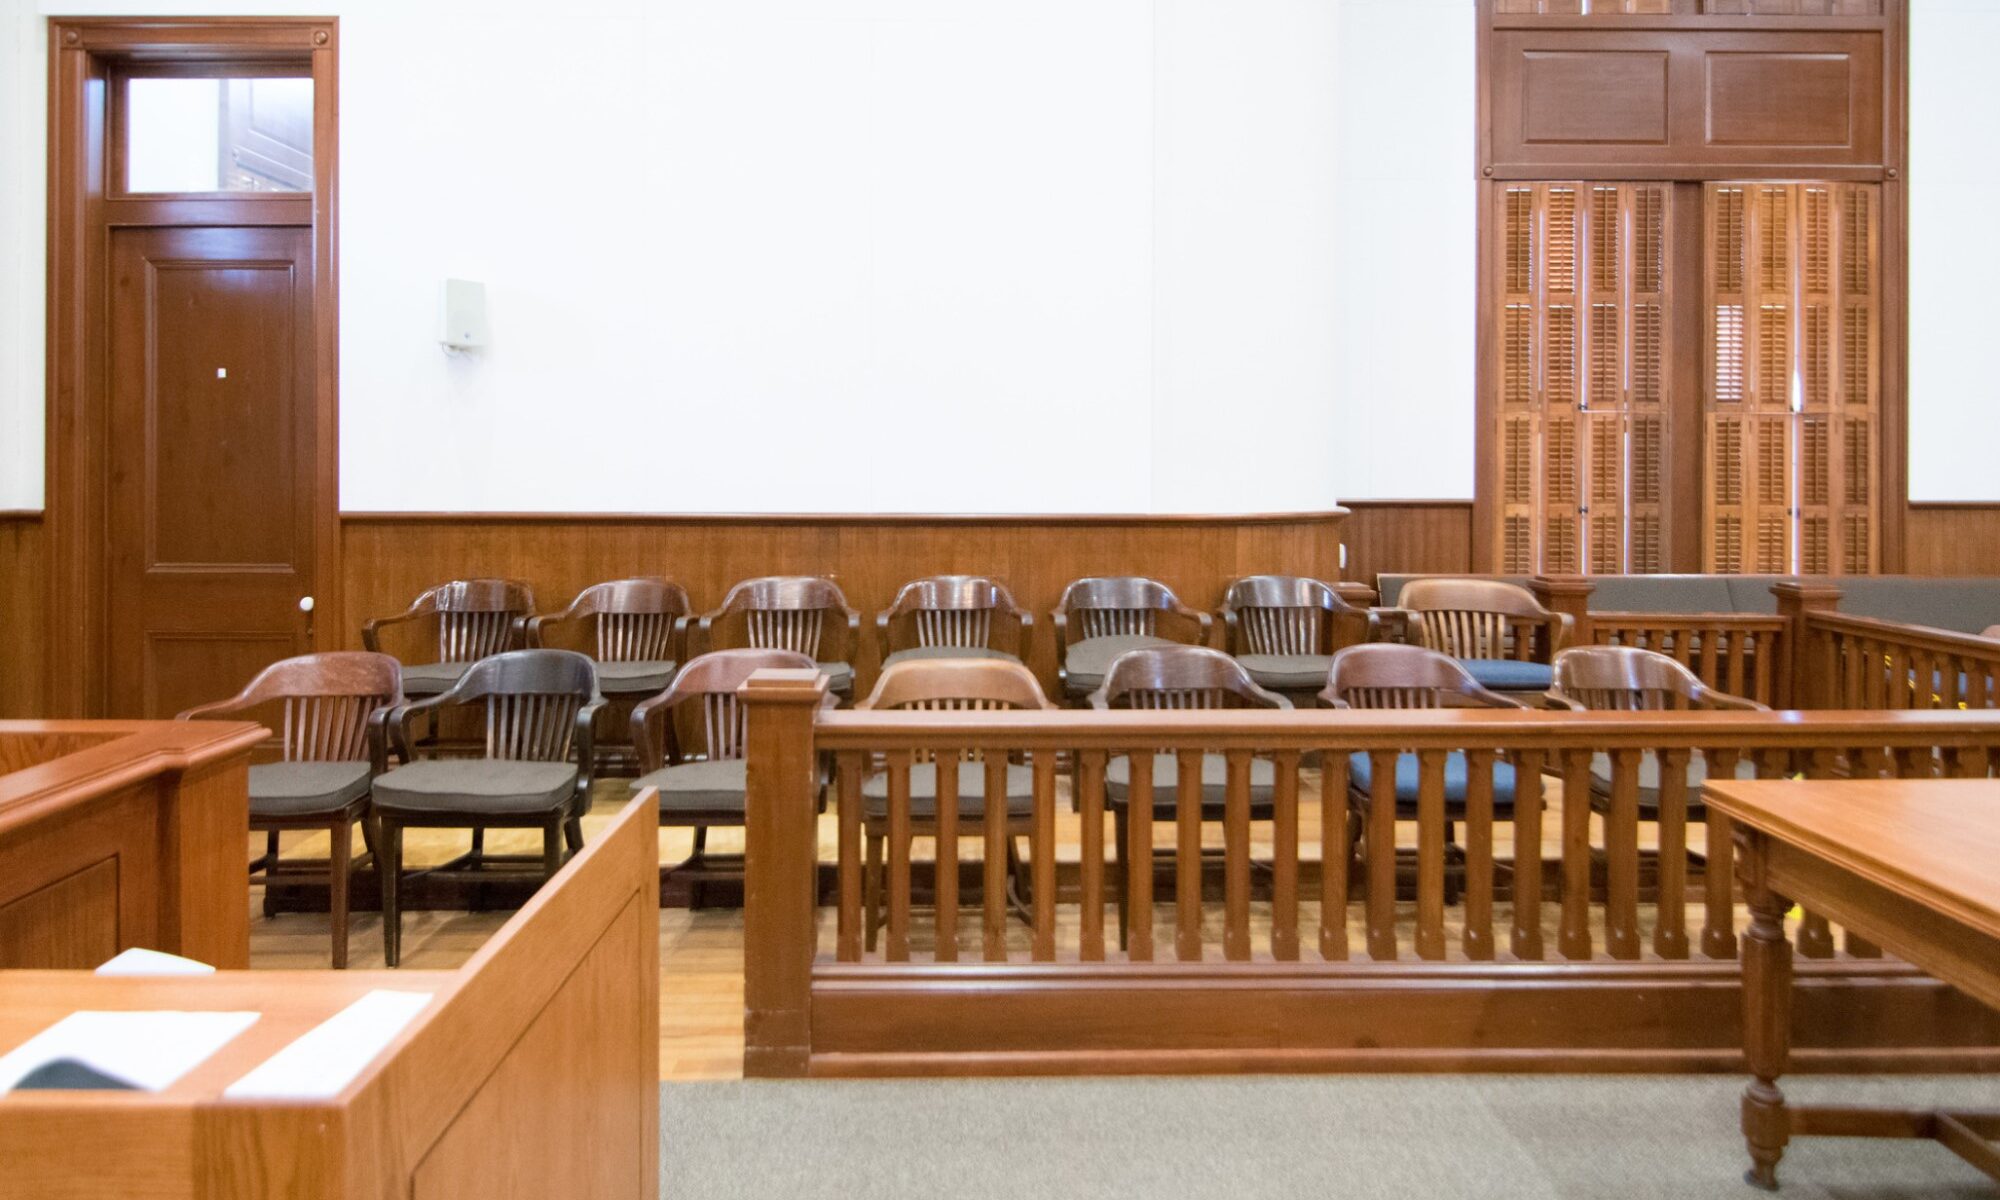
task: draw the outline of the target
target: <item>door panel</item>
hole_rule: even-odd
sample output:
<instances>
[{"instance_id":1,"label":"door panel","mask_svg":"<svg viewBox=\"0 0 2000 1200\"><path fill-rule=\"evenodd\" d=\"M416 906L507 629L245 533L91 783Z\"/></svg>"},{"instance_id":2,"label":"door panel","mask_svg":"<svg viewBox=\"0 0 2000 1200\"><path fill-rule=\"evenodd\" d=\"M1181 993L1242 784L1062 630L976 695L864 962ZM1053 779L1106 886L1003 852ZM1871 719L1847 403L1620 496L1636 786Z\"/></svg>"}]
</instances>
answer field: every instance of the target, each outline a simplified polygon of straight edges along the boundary
<instances>
[{"instance_id":1,"label":"door panel","mask_svg":"<svg viewBox=\"0 0 2000 1200\"><path fill-rule=\"evenodd\" d=\"M312 262L309 231L298 227L116 229L111 246L107 544L109 715L155 718L234 693L258 667L307 647L310 630L298 600L312 593Z\"/></svg>"}]
</instances>

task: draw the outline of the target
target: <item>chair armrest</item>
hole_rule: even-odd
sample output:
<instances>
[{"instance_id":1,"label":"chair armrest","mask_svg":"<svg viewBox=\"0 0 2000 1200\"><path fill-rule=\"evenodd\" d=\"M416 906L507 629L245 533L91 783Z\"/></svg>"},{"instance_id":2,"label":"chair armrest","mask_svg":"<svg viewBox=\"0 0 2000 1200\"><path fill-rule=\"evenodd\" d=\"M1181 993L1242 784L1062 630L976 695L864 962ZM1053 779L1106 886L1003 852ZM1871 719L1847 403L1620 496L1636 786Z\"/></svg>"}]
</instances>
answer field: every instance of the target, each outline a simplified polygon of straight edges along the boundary
<instances>
[{"instance_id":1,"label":"chair armrest","mask_svg":"<svg viewBox=\"0 0 2000 1200\"><path fill-rule=\"evenodd\" d=\"M394 738L399 755L406 763L416 761L415 742L410 733L413 718L425 713L442 710L459 703L458 686L454 686L447 691L421 700L400 705L389 712L386 721Z\"/></svg>"},{"instance_id":2,"label":"chair armrest","mask_svg":"<svg viewBox=\"0 0 2000 1200\"><path fill-rule=\"evenodd\" d=\"M1722 710L1770 712L1769 706L1754 700L1719 691L1703 686L1698 694L1697 700L1705 707Z\"/></svg>"},{"instance_id":3,"label":"chair armrest","mask_svg":"<svg viewBox=\"0 0 2000 1200\"><path fill-rule=\"evenodd\" d=\"M865 648L862 641L861 624L861 614L855 608L849 607L844 609L848 639L846 650L850 666L858 668Z\"/></svg>"},{"instance_id":4,"label":"chair armrest","mask_svg":"<svg viewBox=\"0 0 2000 1200\"><path fill-rule=\"evenodd\" d=\"M372 652L380 652L379 632L389 626L417 619L430 614L434 610L429 591L421 595L403 612L392 616L371 619L364 623L362 634L364 648Z\"/></svg>"},{"instance_id":5,"label":"chair armrest","mask_svg":"<svg viewBox=\"0 0 2000 1200\"><path fill-rule=\"evenodd\" d=\"M695 629L699 637L699 650L689 647L689 656L693 657L712 651L714 647L712 630L714 622L726 615L727 609L718 608L695 618Z\"/></svg>"},{"instance_id":6,"label":"chair armrest","mask_svg":"<svg viewBox=\"0 0 2000 1200\"><path fill-rule=\"evenodd\" d=\"M1377 607L1369 608L1370 640L1410 644L1410 631L1417 625L1417 615L1413 610L1397 607Z\"/></svg>"},{"instance_id":7,"label":"chair armrest","mask_svg":"<svg viewBox=\"0 0 2000 1200\"><path fill-rule=\"evenodd\" d=\"M245 701L244 696L240 695L225 700L212 702L193 707L177 714L174 719L178 721L198 720L240 711L252 706Z\"/></svg>"},{"instance_id":8,"label":"chair armrest","mask_svg":"<svg viewBox=\"0 0 2000 1200\"><path fill-rule=\"evenodd\" d=\"M1550 657L1567 647L1574 637L1575 625L1574 617L1568 613L1551 613Z\"/></svg>"},{"instance_id":9,"label":"chair armrest","mask_svg":"<svg viewBox=\"0 0 2000 1200\"><path fill-rule=\"evenodd\" d=\"M594 761L594 723L597 716L606 706L607 702L600 697L581 706L576 715L572 750L576 755L579 769L578 780L578 792L587 802L591 784Z\"/></svg>"},{"instance_id":10,"label":"chair armrest","mask_svg":"<svg viewBox=\"0 0 2000 1200\"><path fill-rule=\"evenodd\" d=\"M1584 705L1552 690L1543 693L1542 700L1545 707L1553 710L1579 712L1587 711Z\"/></svg>"},{"instance_id":11,"label":"chair armrest","mask_svg":"<svg viewBox=\"0 0 2000 1200\"><path fill-rule=\"evenodd\" d=\"M671 706L662 704L669 693L663 692L646 699L633 707L630 716L630 727L633 744L639 758L641 774L645 774L667 765L671 733L664 734L656 746L651 729L652 718L655 712L665 708L664 718L671 723Z\"/></svg>"},{"instance_id":12,"label":"chair armrest","mask_svg":"<svg viewBox=\"0 0 2000 1200\"><path fill-rule=\"evenodd\" d=\"M1236 611L1226 603L1220 611L1223 620L1224 638L1222 649L1232 656L1236 655L1239 635L1239 620Z\"/></svg>"},{"instance_id":13,"label":"chair armrest","mask_svg":"<svg viewBox=\"0 0 2000 1200\"><path fill-rule=\"evenodd\" d=\"M890 651L890 621L894 611L893 606L878 613L875 618L875 624L877 643L885 657Z\"/></svg>"},{"instance_id":14,"label":"chair armrest","mask_svg":"<svg viewBox=\"0 0 2000 1200\"><path fill-rule=\"evenodd\" d=\"M367 739L370 755L371 777L383 775L388 769L389 735L389 719L398 709L385 706L376 709L368 718Z\"/></svg>"}]
</instances>

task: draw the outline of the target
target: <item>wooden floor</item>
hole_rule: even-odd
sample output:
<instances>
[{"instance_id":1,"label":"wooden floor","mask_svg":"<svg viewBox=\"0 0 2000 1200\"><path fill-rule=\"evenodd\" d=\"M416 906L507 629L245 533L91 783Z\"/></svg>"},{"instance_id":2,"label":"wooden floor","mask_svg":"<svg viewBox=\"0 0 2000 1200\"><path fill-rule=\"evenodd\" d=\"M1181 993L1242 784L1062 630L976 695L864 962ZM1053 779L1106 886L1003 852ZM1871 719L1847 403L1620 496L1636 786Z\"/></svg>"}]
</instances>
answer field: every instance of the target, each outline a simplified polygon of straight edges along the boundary
<instances>
[{"instance_id":1,"label":"wooden floor","mask_svg":"<svg viewBox=\"0 0 2000 1200\"><path fill-rule=\"evenodd\" d=\"M663 1080L740 1079L743 1047L743 920L739 908L663 909L659 915L661 982L661 1075ZM415 912L405 916L403 963L412 968L450 968L465 962L511 914L503 911L471 912ZM319 968L329 965L328 917L318 913L263 917L261 888L251 888L251 959L257 968ZM411 830L404 853L408 870L446 861L466 849L466 835L449 831ZM381 917L373 912L354 915L350 925L350 962L357 966L378 965L382 956ZM1079 818L1063 803L1058 828L1058 859L1073 862L1080 848ZM1560 850L1560 789L1550 780L1543 849L1553 863ZM493 831L486 841L491 852L539 852L539 834ZM586 838L609 817L623 790L623 781L607 781L592 815L584 819ZM326 834L286 835L286 857L324 858ZM1301 794L1301 844L1308 848L1318 845L1317 797ZM661 831L662 862L685 858L692 843L687 830ZM1077 938L1078 909L1069 905L1058 908L1058 944L1074 946ZM741 830L715 830L708 839L710 853L741 853ZM1174 905L1162 902L1155 911L1160 946L1173 946ZM1269 932L1269 905L1257 903L1252 910L1253 936L1260 944ZM829 815L821 823L822 861L834 860L834 822ZM1366 944L1359 904L1349 906L1350 940L1356 947ZM1511 856L1511 827L1502 822L1495 828L1496 854ZM1401 907L1403 946L1409 947L1414 928L1414 905ZM929 950L928 923L912 921L913 949ZM1026 952L1030 931L1017 920L1010 930L1018 952ZM1496 927L1504 941L1510 916L1506 904L1496 905ZM976 951L976 916L968 912L966 949ZM1309 930L1318 919L1317 907L1307 902L1300 921ZM832 952L831 910L822 928L822 949ZM975 839L964 844L962 858L976 858L979 847ZM932 847L920 840L914 857L929 858ZM1455 949L1459 933L1454 922L1446 932ZM1171 846L1171 826L1163 828L1161 846ZM1651 912L1642 911L1642 928L1650 928ZM1689 831L1699 851L1702 830ZM1221 921L1219 907L1204 916ZM1602 906L1593 906L1593 918L1601 918Z\"/></svg>"}]
</instances>

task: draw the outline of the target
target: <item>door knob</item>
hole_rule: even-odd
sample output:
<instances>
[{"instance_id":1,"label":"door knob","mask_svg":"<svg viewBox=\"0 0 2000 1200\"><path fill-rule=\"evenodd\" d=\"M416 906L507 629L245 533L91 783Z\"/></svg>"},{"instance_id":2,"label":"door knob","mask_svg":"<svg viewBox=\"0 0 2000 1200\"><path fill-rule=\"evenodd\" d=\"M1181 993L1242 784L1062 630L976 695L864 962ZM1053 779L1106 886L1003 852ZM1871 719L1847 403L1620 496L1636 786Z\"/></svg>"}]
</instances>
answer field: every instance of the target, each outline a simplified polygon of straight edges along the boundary
<instances>
[{"instance_id":1,"label":"door knob","mask_svg":"<svg viewBox=\"0 0 2000 1200\"><path fill-rule=\"evenodd\" d=\"M315 602L313 597L309 595L300 598L298 602L298 607L301 612L309 613L313 611L315 606Z\"/></svg>"}]
</instances>

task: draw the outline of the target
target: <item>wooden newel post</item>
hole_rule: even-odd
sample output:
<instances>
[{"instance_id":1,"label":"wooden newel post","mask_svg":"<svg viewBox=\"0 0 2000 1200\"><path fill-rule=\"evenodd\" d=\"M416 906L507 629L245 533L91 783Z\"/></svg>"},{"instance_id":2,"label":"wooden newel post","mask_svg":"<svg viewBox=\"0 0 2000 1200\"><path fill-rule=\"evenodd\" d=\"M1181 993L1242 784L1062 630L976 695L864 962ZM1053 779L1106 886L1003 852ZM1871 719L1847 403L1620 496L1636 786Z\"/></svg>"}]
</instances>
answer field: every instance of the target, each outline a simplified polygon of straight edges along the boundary
<instances>
[{"instance_id":1,"label":"wooden newel post","mask_svg":"<svg viewBox=\"0 0 2000 1200\"><path fill-rule=\"evenodd\" d=\"M1529 581L1529 589L1544 607L1555 612L1569 615L1573 622L1569 646L1588 646L1594 644L1594 633L1588 603L1596 585L1586 576L1536 576Z\"/></svg>"},{"instance_id":2,"label":"wooden newel post","mask_svg":"<svg viewBox=\"0 0 2000 1200\"><path fill-rule=\"evenodd\" d=\"M814 725L827 689L826 677L814 670L760 670L738 691L746 712L747 773L745 891L745 1075L751 1077L801 1077L806 1075L811 1053L810 1024L811 974L817 939L817 769Z\"/></svg>"},{"instance_id":3,"label":"wooden newel post","mask_svg":"<svg viewBox=\"0 0 2000 1200\"><path fill-rule=\"evenodd\" d=\"M1807 617L1809 613L1837 611L1842 592L1836 585L1825 581L1787 580L1773 585L1771 590L1776 598L1777 612L1784 622L1777 679L1779 690L1775 707L1781 709L1798 709L1826 706L1827 697L1821 695L1815 676L1816 659L1807 628Z\"/></svg>"}]
</instances>

